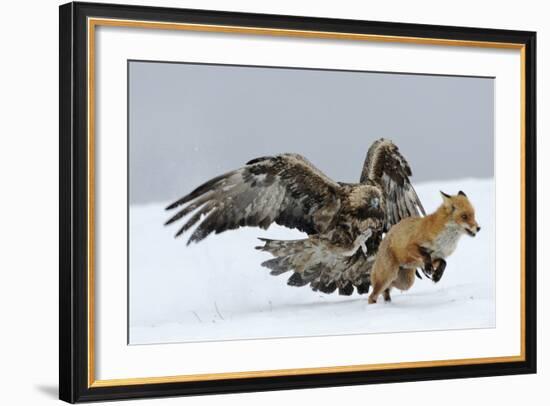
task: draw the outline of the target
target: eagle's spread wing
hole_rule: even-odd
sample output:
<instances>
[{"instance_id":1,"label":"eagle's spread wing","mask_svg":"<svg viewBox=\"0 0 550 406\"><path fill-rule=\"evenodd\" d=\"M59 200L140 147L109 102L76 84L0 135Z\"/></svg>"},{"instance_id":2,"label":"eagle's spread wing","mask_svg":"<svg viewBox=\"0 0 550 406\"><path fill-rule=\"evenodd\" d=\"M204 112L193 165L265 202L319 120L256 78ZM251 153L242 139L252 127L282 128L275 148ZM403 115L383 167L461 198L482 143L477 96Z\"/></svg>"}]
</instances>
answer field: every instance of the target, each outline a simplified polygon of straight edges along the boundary
<instances>
[{"instance_id":1,"label":"eagle's spread wing","mask_svg":"<svg viewBox=\"0 0 550 406\"><path fill-rule=\"evenodd\" d=\"M176 237L188 230L198 222L200 223L187 242L200 241L213 232L219 233L245 226L256 226L266 229L272 222L291 228L296 228L309 234L323 233L329 227L334 216L338 211L341 203L339 196L340 186L322 173L303 157L296 154L285 154L273 157L263 157L250 161L243 167L212 179L167 207L167 210L181 209L165 223L170 224L189 214L194 213L177 232Z\"/></svg>"},{"instance_id":2,"label":"eagle's spread wing","mask_svg":"<svg viewBox=\"0 0 550 406\"><path fill-rule=\"evenodd\" d=\"M360 180L363 183L371 181L383 187L386 203L386 231L403 219L410 216L425 215L425 211L409 179L412 174L409 164L399 151L398 147L390 141L382 138L374 142L368 150Z\"/></svg>"}]
</instances>

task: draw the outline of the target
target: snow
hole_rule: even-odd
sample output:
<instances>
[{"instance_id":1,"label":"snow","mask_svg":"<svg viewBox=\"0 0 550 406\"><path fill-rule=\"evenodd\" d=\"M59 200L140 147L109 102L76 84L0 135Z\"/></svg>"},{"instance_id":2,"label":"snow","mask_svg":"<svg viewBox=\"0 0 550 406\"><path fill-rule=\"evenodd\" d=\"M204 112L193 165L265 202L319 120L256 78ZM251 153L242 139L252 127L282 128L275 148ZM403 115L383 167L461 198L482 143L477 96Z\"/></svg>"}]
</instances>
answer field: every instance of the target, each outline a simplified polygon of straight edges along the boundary
<instances>
[{"instance_id":1,"label":"snow","mask_svg":"<svg viewBox=\"0 0 550 406\"><path fill-rule=\"evenodd\" d=\"M271 255L252 249L260 243L256 238L289 239L303 238L304 234L275 225L266 230L246 228L210 236L200 243L186 246L186 238L173 238L178 226L163 227L168 214L163 208L170 202L130 206L129 293L129 344L138 344L306 336L378 333L455 329L492 328L495 324L494 180L490 179L466 179L462 180L416 184L415 188L428 212L434 211L442 201L438 190L454 194L463 189L476 208L476 218L482 229L474 239L463 235L454 254L450 257L442 280L436 284L429 280L417 278L412 288L404 292L392 289L392 302L367 305L367 295L340 296L335 293L329 295L311 291L309 287L292 287L285 285L290 273L272 277L260 264Z\"/></svg>"}]
</instances>

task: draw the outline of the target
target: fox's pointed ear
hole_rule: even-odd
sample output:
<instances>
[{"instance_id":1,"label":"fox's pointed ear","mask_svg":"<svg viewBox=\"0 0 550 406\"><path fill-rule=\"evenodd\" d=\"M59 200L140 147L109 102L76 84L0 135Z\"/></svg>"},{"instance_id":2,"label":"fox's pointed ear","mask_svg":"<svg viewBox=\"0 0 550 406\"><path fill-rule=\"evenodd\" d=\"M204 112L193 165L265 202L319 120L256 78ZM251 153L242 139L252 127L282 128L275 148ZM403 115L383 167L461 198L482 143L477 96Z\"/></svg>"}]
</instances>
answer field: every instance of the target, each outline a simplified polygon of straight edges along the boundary
<instances>
[{"instance_id":1,"label":"fox's pointed ear","mask_svg":"<svg viewBox=\"0 0 550 406\"><path fill-rule=\"evenodd\" d=\"M447 194L442 191L440 191L443 201L443 205L448 208L451 208L453 211L454 209L454 208L452 204L451 196Z\"/></svg>"},{"instance_id":2,"label":"fox's pointed ear","mask_svg":"<svg viewBox=\"0 0 550 406\"><path fill-rule=\"evenodd\" d=\"M459 195L466 197L468 196L461 190L458 192L458 196Z\"/></svg>"}]
</instances>

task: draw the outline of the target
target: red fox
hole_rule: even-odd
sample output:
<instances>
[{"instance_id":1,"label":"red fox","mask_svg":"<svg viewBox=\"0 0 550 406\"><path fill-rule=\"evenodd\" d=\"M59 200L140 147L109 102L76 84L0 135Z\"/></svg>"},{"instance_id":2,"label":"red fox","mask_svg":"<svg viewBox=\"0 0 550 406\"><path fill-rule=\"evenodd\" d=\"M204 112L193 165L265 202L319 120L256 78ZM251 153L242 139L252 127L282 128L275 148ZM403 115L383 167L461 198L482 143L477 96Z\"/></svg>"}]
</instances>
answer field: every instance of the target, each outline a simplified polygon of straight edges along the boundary
<instances>
[{"instance_id":1,"label":"red fox","mask_svg":"<svg viewBox=\"0 0 550 406\"><path fill-rule=\"evenodd\" d=\"M474 237L480 229L475 217L475 210L464 192L459 191L457 195L452 196L441 192L443 203L435 212L425 217L407 217L391 228L380 244L370 277L373 289L368 299L368 303L375 303L382 292L386 301L391 301L390 288L395 287L401 290L408 290L414 283L416 269L423 266L430 270L435 269L433 281L439 280L446 265L445 259L455 251L460 236L464 234Z\"/></svg>"}]
</instances>

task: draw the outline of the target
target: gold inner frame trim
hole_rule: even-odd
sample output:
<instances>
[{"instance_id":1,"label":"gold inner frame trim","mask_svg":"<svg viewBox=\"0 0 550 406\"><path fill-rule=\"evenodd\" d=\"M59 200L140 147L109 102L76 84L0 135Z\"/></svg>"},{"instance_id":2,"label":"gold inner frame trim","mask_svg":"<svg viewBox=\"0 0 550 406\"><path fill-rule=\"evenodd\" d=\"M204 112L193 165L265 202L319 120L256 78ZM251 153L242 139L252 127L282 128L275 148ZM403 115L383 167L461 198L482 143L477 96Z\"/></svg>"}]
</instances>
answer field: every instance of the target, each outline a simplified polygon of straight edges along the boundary
<instances>
[{"instance_id":1,"label":"gold inner frame trim","mask_svg":"<svg viewBox=\"0 0 550 406\"><path fill-rule=\"evenodd\" d=\"M460 40L349 33L266 28L218 25L176 23L100 18L89 18L87 30L88 58L88 191L88 271L87 275L88 289L88 388L134 385L251 378L288 376L386 370L402 368L417 368L515 362L525 361L525 218L525 138L526 134L525 107L525 45L516 43ZM95 253L94 249L95 235L95 167L95 30L97 26L123 27L241 34L326 39L332 39L426 45L490 48L519 50L521 69L520 81L521 85L520 139L521 169L521 235L520 304L520 354L511 356L391 363L272 370L212 373L153 377L95 380L95 318L94 314L95 300Z\"/></svg>"}]
</instances>

